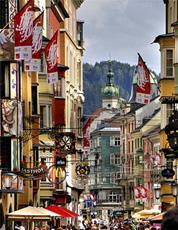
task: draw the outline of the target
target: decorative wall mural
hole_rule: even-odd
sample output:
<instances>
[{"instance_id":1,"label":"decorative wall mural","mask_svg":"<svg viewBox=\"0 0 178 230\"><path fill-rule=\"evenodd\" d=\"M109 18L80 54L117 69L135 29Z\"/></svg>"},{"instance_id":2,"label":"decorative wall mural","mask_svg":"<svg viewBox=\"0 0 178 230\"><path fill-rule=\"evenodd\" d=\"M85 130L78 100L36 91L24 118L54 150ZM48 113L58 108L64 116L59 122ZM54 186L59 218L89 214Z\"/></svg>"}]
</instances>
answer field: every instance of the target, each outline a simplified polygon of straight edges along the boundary
<instances>
[{"instance_id":1,"label":"decorative wall mural","mask_svg":"<svg viewBox=\"0 0 178 230\"><path fill-rule=\"evenodd\" d=\"M3 131L2 136L17 136L17 135L21 136L22 134L22 104L16 100L2 100L2 125Z\"/></svg>"}]
</instances>

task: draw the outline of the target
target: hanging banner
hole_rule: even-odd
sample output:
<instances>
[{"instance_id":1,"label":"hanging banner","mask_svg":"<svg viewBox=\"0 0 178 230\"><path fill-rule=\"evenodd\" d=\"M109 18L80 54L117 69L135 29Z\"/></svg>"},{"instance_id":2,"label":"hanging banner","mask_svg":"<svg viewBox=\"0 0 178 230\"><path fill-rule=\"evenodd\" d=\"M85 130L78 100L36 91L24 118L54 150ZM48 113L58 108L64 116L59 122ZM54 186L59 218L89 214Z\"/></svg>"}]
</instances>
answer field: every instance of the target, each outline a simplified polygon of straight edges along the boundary
<instances>
[{"instance_id":1,"label":"hanging banner","mask_svg":"<svg viewBox=\"0 0 178 230\"><path fill-rule=\"evenodd\" d=\"M138 62L138 66L137 83L136 100L137 103L144 104L148 104L150 101L150 93L151 89L150 82L150 73L148 69L140 55L139 53L138 55L139 57Z\"/></svg>"},{"instance_id":2,"label":"hanging banner","mask_svg":"<svg viewBox=\"0 0 178 230\"><path fill-rule=\"evenodd\" d=\"M141 189L142 200L143 202L147 202L147 189L145 188L141 185L140 187Z\"/></svg>"},{"instance_id":3,"label":"hanging banner","mask_svg":"<svg viewBox=\"0 0 178 230\"><path fill-rule=\"evenodd\" d=\"M96 199L92 193L90 191L90 195L92 202L93 200L93 205L96 206Z\"/></svg>"},{"instance_id":4,"label":"hanging banner","mask_svg":"<svg viewBox=\"0 0 178 230\"><path fill-rule=\"evenodd\" d=\"M161 155L156 152L155 154L156 156L156 165L161 166Z\"/></svg>"},{"instance_id":5,"label":"hanging banner","mask_svg":"<svg viewBox=\"0 0 178 230\"><path fill-rule=\"evenodd\" d=\"M91 118L89 119L88 120L83 129L84 144L84 154L87 155L89 154L90 146L90 130Z\"/></svg>"},{"instance_id":6,"label":"hanging banner","mask_svg":"<svg viewBox=\"0 0 178 230\"><path fill-rule=\"evenodd\" d=\"M58 78L57 63L57 59L58 59L57 55L58 41L57 43L58 35L58 31L56 31L52 38L47 45L44 50L45 54L46 61L47 65L47 83L50 84L54 84L58 82Z\"/></svg>"},{"instance_id":7,"label":"hanging banner","mask_svg":"<svg viewBox=\"0 0 178 230\"><path fill-rule=\"evenodd\" d=\"M135 201L138 202L140 202L140 190L136 187L134 185L134 187Z\"/></svg>"},{"instance_id":8,"label":"hanging banner","mask_svg":"<svg viewBox=\"0 0 178 230\"><path fill-rule=\"evenodd\" d=\"M150 157L150 161L153 166L155 163L155 157L151 155Z\"/></svg>"},{"instance_id":9,"label":"hanging banner","mask_svg":"<svg viewBox=\"0 0 178 230\"><path fill-rule=\"evenodd\" d=\"M41 71L41 57L42 45L42 41L43 23L43 14L44 14L43 12L34 20L33 25L33 31L32 48L32 59L26 60L25 63L25 71Z\"/></svg>"},{"instance_id":10,"label":"hanging banner","mask_svg":"<svg viewBox=\"0 0 178 230\"><path fill-rule=\"evenodd\" d=\"M33 18L34 4L34 0L29 0L17 13L14 18L14 25L15 45L15 54L14 59L18 61L23 60L28 60L32 58L32 46L33 26Z\"/></svg>"},{"instance_id":11,"label":"hanging banner","mask_svg":"<svg viewBox=\"0 0 178 230\"><path fill-rule=\"evenodd\" d=\"M88 198L87 196L83 191L82 195L86 201Z\"/></svg>"}]
</instances>

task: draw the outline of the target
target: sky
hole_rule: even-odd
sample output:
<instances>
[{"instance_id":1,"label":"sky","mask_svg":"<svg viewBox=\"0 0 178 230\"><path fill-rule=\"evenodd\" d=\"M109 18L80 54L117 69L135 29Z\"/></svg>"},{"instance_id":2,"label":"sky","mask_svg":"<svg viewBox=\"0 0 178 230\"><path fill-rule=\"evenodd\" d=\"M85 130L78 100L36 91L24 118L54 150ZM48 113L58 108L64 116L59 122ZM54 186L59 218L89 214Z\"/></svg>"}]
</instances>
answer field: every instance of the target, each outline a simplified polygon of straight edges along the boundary
<instances>
[{"instance_id":1,"label":"sky","mask_svg":"<svg viewBox=\"0 0 178 230\"><path fill-rule=\"evenodd\" d=\"M165 33L165 6L162 0L84 0L84 2L78 10L77 18L84 21L84 33L85 51L84 53L83 62L87 62L91 64L94 64L101 61L116 60L122 63L127 63L131 65L138 65L138 57L137 53L140 53L148 68L154 71L158 74L160 73L160 57L159 46L157 43L151 44L158 35Z\"/></svg>"}]
</instances>

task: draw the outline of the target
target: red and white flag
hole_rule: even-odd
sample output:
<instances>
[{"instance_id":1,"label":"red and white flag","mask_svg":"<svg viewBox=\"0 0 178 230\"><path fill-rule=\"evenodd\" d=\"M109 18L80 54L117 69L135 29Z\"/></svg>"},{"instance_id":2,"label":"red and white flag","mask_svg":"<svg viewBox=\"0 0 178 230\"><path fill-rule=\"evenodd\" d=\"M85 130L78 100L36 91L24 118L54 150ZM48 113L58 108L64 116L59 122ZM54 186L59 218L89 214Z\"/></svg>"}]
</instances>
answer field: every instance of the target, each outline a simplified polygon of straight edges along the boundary
<instances>
[{"instance_id":1,"label":"red and white flag","mask_svg":"<svg viewBox=\"0 0 178 230\"><path fill-rule=\"evenodd\" d=\"M89 200L88 199L87 195L83 192L82 194L85 200Z\"/></svg>"},{"instance_id":2,"label":"red and white flag","mask_svg":"<svg viewBox=\"0 0 178 230\"><path fill-rule=\"evenodd\" d=\"M134 186L134 190L135 198L136 202L140 202L140 189L138 189L138 188Z\"/></svg>"},{"instance_id":3,"label":"red and white flag","mask_svg":"<svg viewBox=\"0 0 178 230\"><path fill-rule=\"evenodd\" d=\"M43 24L43 13L44 15L43 11L33 22L33 31L32 48L32 59L26 60L25 63L25 71L41 71L41 60L42 42Z\"/></svg>"},{"instance_id":4,"label":"red and white flag","mask_svg":"<svg viewBox=\"0 0 178 230\"><path fill-rule=\"evenodd\" d=\"M141 185L140 187L141 189L142 201L145 202L147 201L147 189L145 188Z\"/></svg>"},{"instance_id":5,"label":"red and white flag","mask_svg":"<svg viewBox=\"0 0 178 230\"><path fill-rule=\"evenodd\" d=\"M84 144L84 154L88 155L89 154L90 144L90 130L91 118L89 118L85 125L83 129Z\"/></svg>"},{"instance_id":6,"label":"red and white flag","mask_svg":"<svg viewBox=\"0 0 178 230\"><path fill-rule=\"evenodd\" d=\"M150 161L153 166L155 163L155 157L151 155L150 157Z\"/></svg>"},{"instance_id":7,"label":"red and white flag","mask_svg":"<svg viewBox=\"0 0 178 230\"><path fill-rule=\"evenodd\" d=\"M136 100L137 103L144 104L148 104L150 101L150 93L151 89L150 82L150 73L148 69L140 55L139 53L138 55L139 57L138 62L138 66L137 83Z\"/></svg>"},{"instance_id":8,"label":"red and white flag","mask_svg":"<svg viewBox=\"0 0 178 230\"><path fill-rule=\"evenodd\" d=\"M14 17L14 25L15 45L15 52L14 59L19 61L22 60L28 60L32 58L32 45L33 25L33 18L34 4L34 0L29 0L16 14Z\"/></svg>"},{"instance_id":9,"label":"red and white flag","mask_svg":"<svg viewBox=\"0 0 178 230\"><path fill-rule=\"evenodd\" d=\"M156 165L161 166L161 155L156 152L155 156L156 154L156 160L155 158L156 162Z\"/></svg>"},{"instance_id":10,"label":"red and white flag","mask_svg":"<svg viewBox=\"0 0 178 230\"><path fill-rule=\"evenodd\" d=\"M96 206L96 200L93 194L90 192L90 196L92 201L93 201L93 205Z\"/></svg>"},{"instance_id":11,"label":"red and white flag","mask_svg":"<svg viewBox=\"0 0 178 230\"><path fill-rule=\"evenodd\" d=\"M52 38L47 45L44 50L47 66L47 83L52 84L54 84L58 82L58 77L57 62L58 56L57 58L58 41L58 31L56 31Z\"/></svg>"}]
</instances>

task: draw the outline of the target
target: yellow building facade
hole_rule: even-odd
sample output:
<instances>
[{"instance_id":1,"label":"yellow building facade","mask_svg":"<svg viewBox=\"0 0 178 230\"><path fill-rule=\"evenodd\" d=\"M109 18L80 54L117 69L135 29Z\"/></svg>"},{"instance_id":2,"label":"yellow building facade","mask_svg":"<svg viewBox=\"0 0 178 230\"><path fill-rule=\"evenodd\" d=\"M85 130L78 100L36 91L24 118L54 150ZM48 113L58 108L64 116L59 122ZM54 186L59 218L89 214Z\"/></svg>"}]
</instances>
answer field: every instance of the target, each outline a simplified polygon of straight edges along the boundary
<instances>
[{"instance_id":1,"label":"yellow building facade","mask_svg":"<svg viewBox=\"0 0 178 230\"><path fill-rule=\"evenodd\" d=\"M164 0L166 15L165 22L166 20L166 33L156 37L155 42L159 44L160 48L161 60L161 69L160 90L161 112L161 120L160 143L160 149L169 148L167 137L164 130L169 121L169 117L173 110L173 103L171 103L177 96L178 91L177 88L178 74L177 69L178 57L177 34L178 6L177 1L168 0ZM172 196L172 192L169 180L163 179L161 187L161 194L162 210L165 211L169 207L170 203L175 203L176 199ZM162 165L166 165L167 161L164 156L164 154L162 151Z\"/></svg>"}]
</instances>

